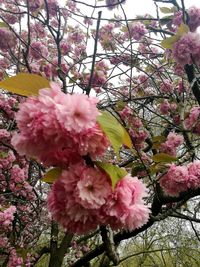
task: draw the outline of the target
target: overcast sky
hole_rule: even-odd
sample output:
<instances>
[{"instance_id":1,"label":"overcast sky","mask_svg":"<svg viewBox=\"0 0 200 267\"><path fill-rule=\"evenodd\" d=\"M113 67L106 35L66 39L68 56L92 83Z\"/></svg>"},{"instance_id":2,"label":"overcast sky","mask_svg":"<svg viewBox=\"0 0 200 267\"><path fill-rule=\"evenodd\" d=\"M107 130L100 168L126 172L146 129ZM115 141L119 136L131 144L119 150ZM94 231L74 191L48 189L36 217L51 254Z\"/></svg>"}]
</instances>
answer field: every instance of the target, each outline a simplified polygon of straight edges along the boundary
<instances>
[{"instance_id":1,"label":"overcast sky","mask_svg":"<svg viewBox=\"0 0 200 267\"><path fill-rule=\"evenodd\" d=\"M128 17L130 18L133 17L133 14L142 15L146 13L155 14L155 6L152 0L137 0L139 1L133 0L127 0L126 4L124 6L125 9ZM185 5L187 8L194 5L200 7L200 0L185 0ZM162 6L166 6L170 7L170 5L160 3L159 5ZM176 2L181 2L179 1L178 1Z\"/></svg>"},{"instance_id":2,"label":"overcast sky","mask_svg":"<svg viewBox=\"0 0 200 267\"><path fill-rule=\"evenodd\" d=\"M154 16L156 15L154 2L151 0L127 0L125 4L123 6L125 11L128 18L133 18L137 15L143 15L147 13L150 14ZM105 8L102 9L103 12L102 17L107 18L112 18L114 14L118 14L118 10L116 8L112 11L110 11ZM185 4L186 8L187 8L191 6L195 6L200 7L200 0L184 0ZM84 7L84 5L79 5L79 6L84 13L88 16L90 16L92 9ZM96 0L82 0L82 2L84 2L88 4L94 5L95 1ZM97 5L104 5L105 3L104 1L100 1ZM159 3L160 6L165 6L170 7L170 5L164 4ZM97 12L101 9L97 9L95 13L95 16L97 16ZM179 0L177 0L178 3L182 2Z\"/></svg>"}]
</instances>

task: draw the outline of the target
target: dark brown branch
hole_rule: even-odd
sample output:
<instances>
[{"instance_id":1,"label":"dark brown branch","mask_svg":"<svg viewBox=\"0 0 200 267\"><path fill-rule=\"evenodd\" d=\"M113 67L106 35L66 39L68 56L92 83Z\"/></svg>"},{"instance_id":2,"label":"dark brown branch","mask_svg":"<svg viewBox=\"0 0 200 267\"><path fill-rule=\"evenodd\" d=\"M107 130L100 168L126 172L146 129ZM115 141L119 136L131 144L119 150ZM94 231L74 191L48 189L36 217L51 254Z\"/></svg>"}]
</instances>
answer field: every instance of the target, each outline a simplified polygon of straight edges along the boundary
<instances>
[{"instance_id":1,"label":"dark brown branch","mask_svg":"<svg viewBox=\"0 0 200 267\"><path fill-rule=\"evenodd\" d=\"M189 82L191 86L192 91L199 105L200 105L200 91L199 87L198 82L196 79L194 71L194 66L192 65L187 65L189 64L185 65L185 69L188 79Z\"/></svg>"},{"instance_id":2,"label":"dark brown branch","mask_svg":"<svg viewBox=\"0 0 200 267\"><path fill-rule=\"evenodd\" d=\"M93 77L95 64L96 57L97 51L98 39L99 35L99 31L101 18L102 12L100 12L102 11L98 12L98 17L96 29L95 40L94 50L92 64L91 72L89 81L88 85L86 89L86 94L89 95L90 93L91 88L92 84Z\"/></svg>"}]
</instances>

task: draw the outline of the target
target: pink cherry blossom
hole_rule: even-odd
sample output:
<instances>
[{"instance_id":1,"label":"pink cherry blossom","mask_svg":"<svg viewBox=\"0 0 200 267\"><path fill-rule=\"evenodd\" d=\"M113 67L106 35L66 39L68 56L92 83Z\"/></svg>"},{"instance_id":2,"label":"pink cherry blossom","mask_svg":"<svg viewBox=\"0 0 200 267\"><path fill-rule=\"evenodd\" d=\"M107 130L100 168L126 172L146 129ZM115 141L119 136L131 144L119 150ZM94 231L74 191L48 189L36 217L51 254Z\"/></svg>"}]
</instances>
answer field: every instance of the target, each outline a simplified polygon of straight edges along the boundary
<instances>
[{"instance_id":1,"label":"pink cherry blossom","mask_svg":"<svg viewBox=\"0 0 200 267\"><path fill-rule=\"evenodd\" d=\"M174 164L170 164L168 172L164 175L163 175L159 181L159 182L165 193L172 196L177 196L182 192L187 191L188 187L187 186L189 177L188 170L186 166L177 166Z\"/></svg>"},{"instance_id":2,"label":"pink cherry blossom","mask_svg":"<svg viewBox=\"0 0 200 267\"><path fill-rule=\"evenodd\" d=\"M33 58L37 60L45 58L48 56L48 50L46 46L47 45L45 45L38 41L34 42L33 42L30 47L30 54L32 57Z\"/></svg>"},{"instance_id":3,"label":"pink cherry blossom","mask_svg":"<svg viewBox=\"0 0 200 267\"><path fill-rule=\"evenodd\" d=\"M89 154L93 159L104 154L109 144L107 139L102 131L96 121L97 117L100 113L96 107L97 102L97 98L79 94L67 95L60 91L59 86L54 83L51 83L51 89L41 89L38 97L29 97L24 103L20 104L19 111L16 116L16 119L20 133L15 133L12 138L12 143L21 155L25 154L30 157L36 157L47 166L52 165L66 166L71 162L79 161L80 157Z\"/></svg>"},{"instance_id":4,"label":"pink cherry blossom","mask_svg":"<svg viewBox=\"0 0 200 267\"><path fill-rule=\"evenodd\" d=\"M193 107L190 111L189 116L185 119L184 124L186 129L191 130L192 130L193 133L200 134L200 121L199 123L200 108L198 107Z\"/></svg>"},{"instance_id":5,"label":"pink cherry blossom","mask_svg":"<svg viewBox=\"0 0 200 267\"><path fill-rule=\"evenodd\" d=\"M130 26L130 33L131 37L137 41L141 40L141 39L147 32L147 30L144 24L140 22L133 22ZM125 34L126 38L130 38L129 36L129 32L128 32Z\"/></svg>"},{"instance_id":6,"label":"pink cherry blossom","mask_svg":"<svg viewBox=\"0 0 200 267\"><path fill-rule=\"evenodd\" d=\"M182 143L183 145L184 139L182 135L175 134L177 133L170 132L167 137L167 140L163 143L160 145L160 151L168 154L174 156L176 156L177 150L178 146L179 147Z\"/></svg>"},{"instance_id":7,"label":"pink cherry blossom","mask_svg":"<svg viewBox=\"0 0 200 267\"><path fill-rule=\"evenodd\" d=\"M200 35L197 33L196 33L189 32L185 34L174 44L173 49L173 53L172 53L175 60L178 64L183 65L188 64L192 64L194 60L194 62L199 65L200 61Z\"/></svg>"},{"instance_id":8,"label":"pink cherry blossom","mask_svg":"<svg viewBox=\"0 0 200 267\"><path fill-rule=\"evenodd\" d=\"M194 189L198 188L199 186L200 188L200 161L198 160L195 161L190 163L189 163L187 167L188 167L189 178L188 179L188 187Z\"/></svg>"},{"instance_id":9,"label":"pink cherry blossom","mask_svg":"<svg viewBox=\"0 0 200 267\"><path fill-rule=\"evenodd\" d=\"M105 211L108 216L108 220L112 227L124 227L130 230L130 231L140 227L145 224L148 220L150 211L149 211L148 207L144 205L144 200L143 198L147 196L147 190L144 184L136 177L132 177L127 175L118 182L116 186L112 196L109 198L107 203L105 207Z\"/></svg>"},{"instance_id":10,"label":"pink cherry blossom","mask_svg":"<svg viewBox=\"0 0 200 267\"><path fill-rule=\"evenodd\" d=\"M52 190L49 195L48 202L49 209L54 219L58 221L67 231L74 233L84 233L96 228L101 222L101 219L99 215L100 208L105 203L106 199L111 192L111 185L106 175L95 169L91 167L88 167L82 163L78 163L75 165L71 165L67 171L63 171L61 176L54 184ZM96 180L97 176L100 180Z\"/></svg>"},{"instance_id":11,"label":"pink cherry blossom","mask_svg":"<svg viewBox=\"0 0 200 267\"><path fill-rule=\"evenodd\" d=\"M197 28L198 27L200 26L200 8L194 7L195 6L191 7L190 7L188 11L189 19L189 24L188 22L190 29L190 30L194 32Z\"/></svg>"},{"instance_id":12,"label":"pink cherry blossom","mask_svg":"<svg viewBox=\"0 0 200 267\"><path fill-rule=\"evenodd\" d=\"M108 197L112 192L111 186L111 182L107 176L107 175L98 170L97 170L93 168L89 168L82 172L79 182L77 184L77 195L80 199L80 203L86 208L97 209L101 207L101 206L105 204Z\"/></svg>"},{"instance_id":13,"label":"pink cherry blossom","mask_svg":"<svg viewBox=\"0 0 200 267\"><path fill-rule=\"evenodd\" d=\"M162 82L160 88L161 92L166 93L172 93L174 88L173 87L172 82L169 80L164 80L163 83Z\"/></svg>"}]
</instances>

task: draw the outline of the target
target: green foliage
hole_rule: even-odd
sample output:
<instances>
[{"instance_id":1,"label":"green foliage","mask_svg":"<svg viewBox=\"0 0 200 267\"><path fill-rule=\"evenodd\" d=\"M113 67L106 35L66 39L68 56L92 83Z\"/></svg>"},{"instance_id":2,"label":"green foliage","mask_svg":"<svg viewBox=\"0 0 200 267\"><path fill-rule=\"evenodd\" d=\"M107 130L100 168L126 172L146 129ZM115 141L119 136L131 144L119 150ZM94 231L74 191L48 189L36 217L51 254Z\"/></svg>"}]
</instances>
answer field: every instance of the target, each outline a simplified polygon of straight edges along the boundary
<instances>
[{"instance_id":1,"label":"green foliage","mask_svg":"<svg viewBox=\"0 0 200 267\"><path fill-rule=\"evenodd\" d=\"M62 169L58 167L54 168L53 168L46 172L42 179L42 182L45 182L50 184L54 182L61 174L62 173Z\"/></svg>"},{"instance_id":2,"label":"green foliage","mask_svg":"<svg viewBox=\"0 0 200 267\"><path fill-rule=\"evenodd\" d=\"M164 48L169 49L173 49L173 47L174 43L178 41L185 33L189 32L189 27L185 24L182 23L179 28L176 34L173 36L167 38L162 41L161 44Z\"/></svg>"},{"instance_id":3,"label":"green foliage","mask_svg":"<svg viewBox=\"0 0 200 267\"><path fill-rule=\"evenodd\" d=\"M130 148L132 147L132 142L128 133L124 127L119 123L117 119L108 112L106 111L105 111L99 116L98 116L97 120L104 133L105 133L109 140L116 154L119 155L119 150L122 145L123 144Z\"/></svg>"},{"instance_id":4,"label":"green foliage","mask_svg":"<svg viewBox=\"0 0 200 267\"><path fill-rule=\"evenodd\" d=\"M153 161L156 162L163 162L167 163L174 162L178 160L177 157L175 157L165 153L157 153L159 154L154 154L156 155L152 156Z\"/></svg>"},{"instance_id":5,"label":"green foliage","mask_svg":"<svg viewBox=\"0 0 200 267\"><path fill-rule=\"evenodd\" d=\"M127 171L126 170L119 167L115 165L109 163L101 162L95 162L95 163L98 167L102 169L110 176L112 183L112 187L114 188L117 182L122 178L127 175Z\"/></svg>"},{"instance_id":6,"label":"green foliage","mask_svg":"<svg viewBox=\"0 0 200 267\"><path fill-rule=\"evenodd\" d=\"M160 7L160 11L164 14L171 14L177 11L177 8L175 7L170 8L166 7Z\"/></svg>"},{"instance_id":7,"label":"green foliage","mask_svg":"<svg viewBox=\"0 0 200 267\"><path fill-rule=\"evenodd\" d=\"M38 95L38 91L43 88L49 88L50 86L49 81L41 76L34 74L25 73L21 73L13 77L8 78L0 82L0 88L4 89L12 93L24 96Z\"/></svg>"}]
</instances>

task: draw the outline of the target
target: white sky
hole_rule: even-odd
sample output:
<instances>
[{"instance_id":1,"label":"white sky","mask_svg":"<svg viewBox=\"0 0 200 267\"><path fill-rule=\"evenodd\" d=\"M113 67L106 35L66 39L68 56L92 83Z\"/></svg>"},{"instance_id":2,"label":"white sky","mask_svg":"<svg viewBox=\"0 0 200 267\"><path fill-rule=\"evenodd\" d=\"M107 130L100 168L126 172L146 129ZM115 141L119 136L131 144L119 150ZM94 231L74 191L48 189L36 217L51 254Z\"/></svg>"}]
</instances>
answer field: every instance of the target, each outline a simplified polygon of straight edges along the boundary
<instances>
[{"instance_id":1,"label":"white sky","mask_svg":"<svg viewBox=\"0 0 200 267\"><path fill-rule=\"evenodd\" d=\"M152 0L127 0L126 4L124 4L124 8L128 17L129 18L133 18L134 15L142 15L146 13L155 14L155 6ZM190 7L191 6L195 6L200 7L200 0L184 0L186 8ZM159 6L165 6L170 7L170 5L169 4L159 3ZM176 1L179 2L181 1Z\"/></svg>"},{"instance_id":2,"label":"white sky","mask_svg":"<svg viewBox=\"0 0 200 267\"><path fill-rule=\"evenodd\" d=\"M143 15L147 13L152 15L155 16L155 6L153 0L127 0L125 4L123 6L127 16L129 19L133 18L137 15ZM118 14L119 13L118 9L114 9L113 11L110 11L103 7L102 12L102 17L107 18L112 18L114 14ZM200 0L186 0L184 1L185 5L186 9L187 8L191 6L195 6L200 7ZM78 6L81 7L81 11L85 13L89 17L93 9L87 8L85 8L83 4ZM85 0L85 3L93 5L96 2L93 0ZM159 3L159 6L164 6L171 7L171 5L163 3ZM99 1L98 5L104 5L106 1ZM97 12L101 9L97 9L95 13L95 17L97 17ZM180 5L181 0L177 0L177 1ZM62 2L62 0L59 1ZM84 0L81 1L84 2Z\"/></svg>"}]
</instances>

